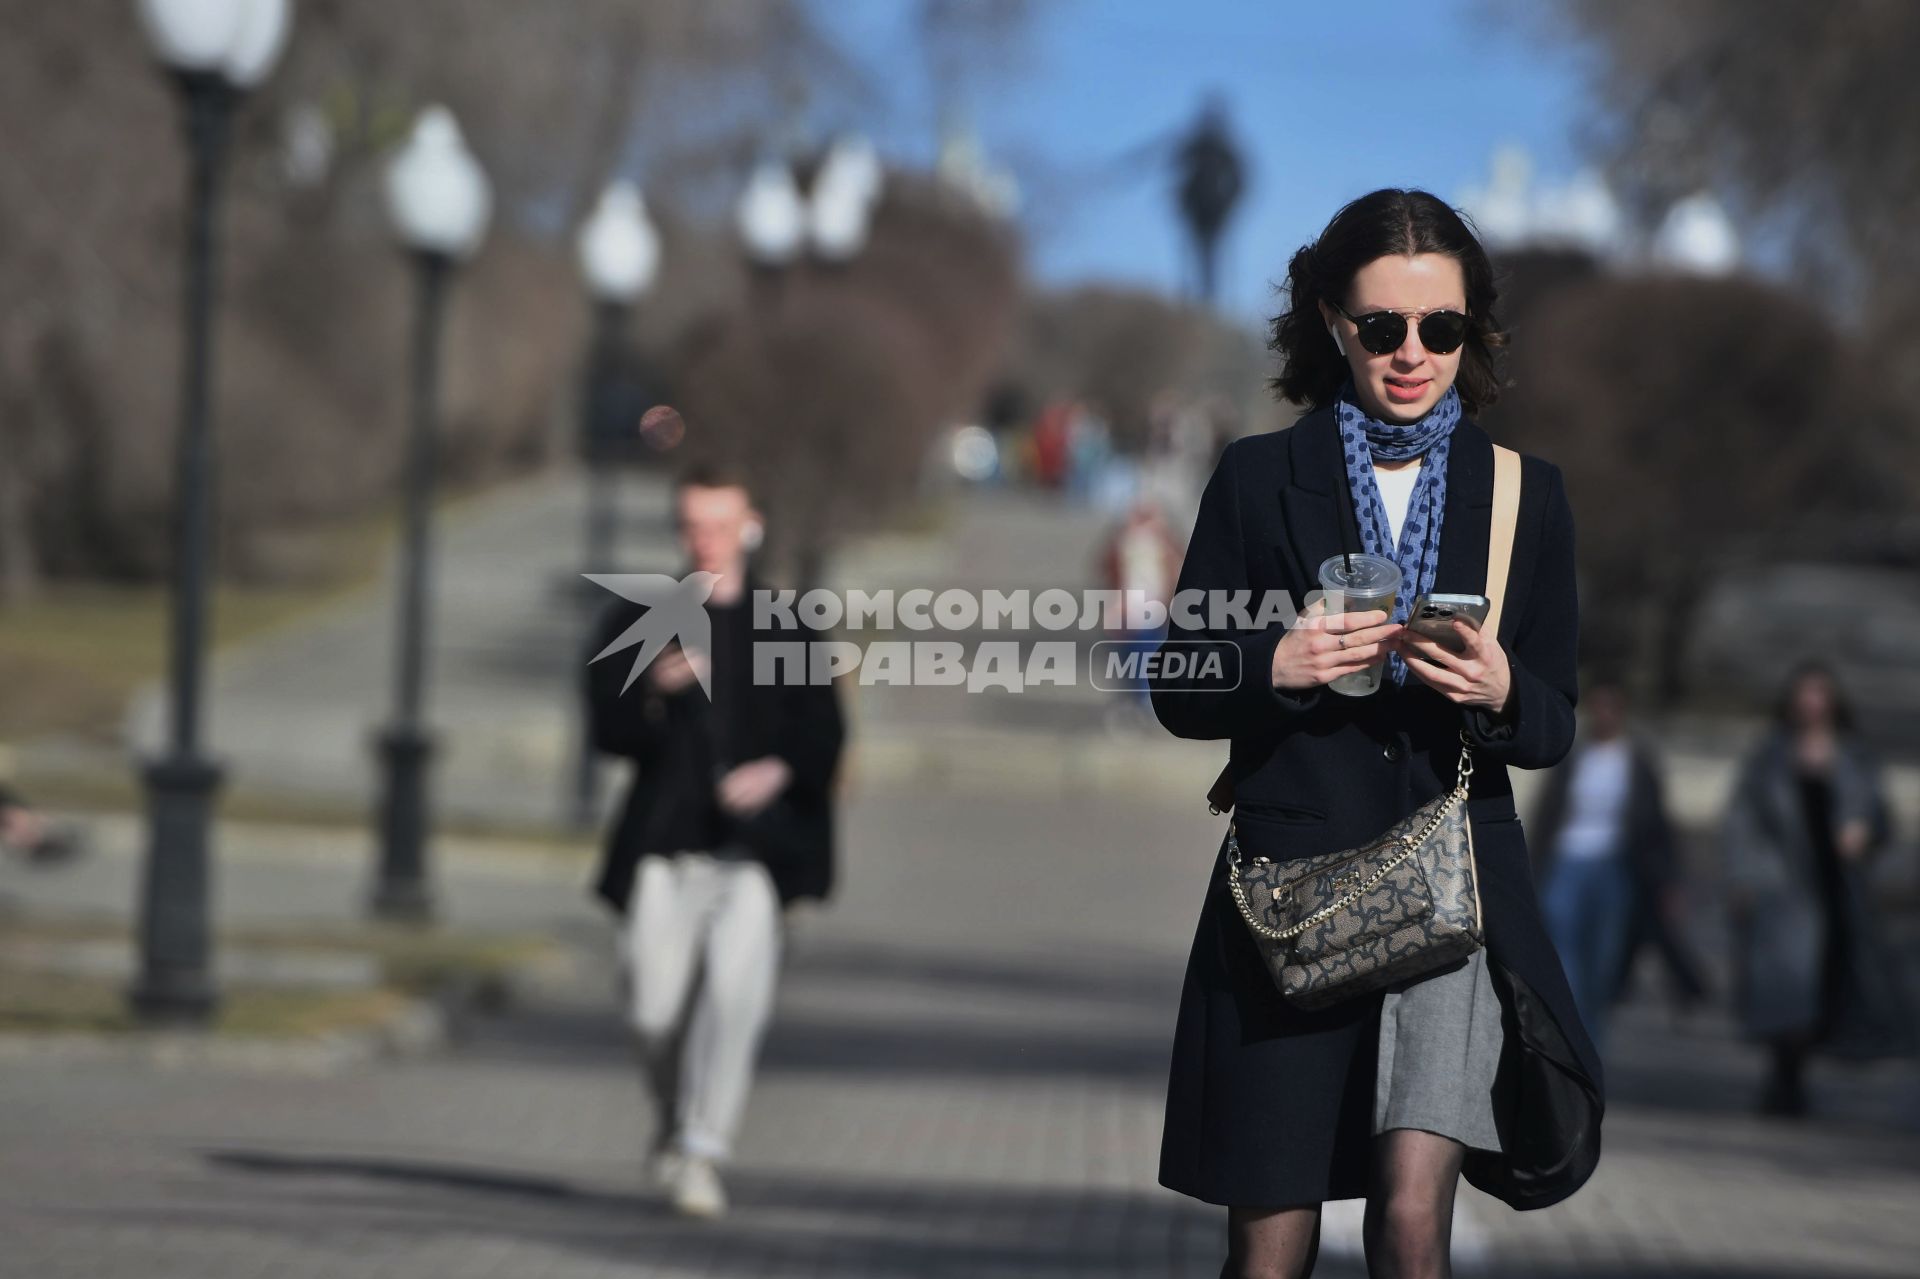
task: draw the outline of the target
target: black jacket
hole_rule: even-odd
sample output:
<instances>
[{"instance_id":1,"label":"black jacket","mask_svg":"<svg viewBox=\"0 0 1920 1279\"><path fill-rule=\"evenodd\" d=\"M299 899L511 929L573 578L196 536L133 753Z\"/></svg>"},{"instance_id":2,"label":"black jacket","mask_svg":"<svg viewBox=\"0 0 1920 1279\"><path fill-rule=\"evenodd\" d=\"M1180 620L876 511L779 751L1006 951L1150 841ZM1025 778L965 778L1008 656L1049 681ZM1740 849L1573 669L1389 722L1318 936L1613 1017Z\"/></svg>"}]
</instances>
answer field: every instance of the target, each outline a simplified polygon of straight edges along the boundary
<instances>
[{"instance_id":1,"label":"black jacket","mask_svg":"<svg viewBox=\"0 0 1920 1279\"><path fill-rule=\"evenodd\" d=\"M1462 727L1471 735L1475 765L1469 804L1490 969L1506 1013L1507 1031L1497 1098L1505 1153L1468 1155L1468 1180L1519 1208L1541 1207L1568 1196L1590 1176L1600 1153L1601 1071L1539 913L1507 769L1550 767L1566 754L1574 735L1578 627L1572 518L1557 467L1526 456L1509 587L1498 637L1511 662L1513 701L1507 718L1458 707L1410 675L1405 688L1352 699L1326 690L1278 691L1270 683L1271 661L1285 627L1248 631L1172 625L1168 639L1239 650L1242 678L1232 690L1154 687L1153 704L1161 723L1182 737L1228 740L1240 843L1247 854L1288 861L1360 845L1453 784ZM1285 1002L1267 973L1228 892L1223 838L1208 878L1176 1027L1160 1173L1162 1184L1213 1203L1277 1206L1367 1194L1378 995L1307 1013ZM1206 488L1178 584L1179 590L1286 592L1303 607L1322 561L1356 545L1339 433L1331 410L1319 410L1285 430L1239 439L1227 448ZM1475 423L1462 420L1452 438L1436 592L1483 591L1492 504L1493 442Z\"/></svg>"},{"instance_id":2,"label":"black jacket","mask_svg":"<svg viewBox=\"0 0 1920 1279\"><path fill-rule=\"evenodd\" d=\"M785 760L793 774L788 787L756 817L734 823L728 831L768 866L783 902L829 896L834 881L833 784L845 734L837 696L831 684L759 682L737 662L751 659L748 644L714 652L713 681L716 698L736 697L723 729L713 705L696 682L665 696L652 688L644 673L622 693L637 649L629 648L587 665L587 661L647 611L643 606L618 599L606 608L582 657L592 739L597 750L633 760L632 780L622 811L607 840L595 890L615 911L625 911L640 857L701 846L712 831L715 742L731 764L771 755ZM787 644L819 640L817 632L770 626L751 631L751 642ZM763 584L748 574L747 599Z\"/></svg>"}]
</instances>

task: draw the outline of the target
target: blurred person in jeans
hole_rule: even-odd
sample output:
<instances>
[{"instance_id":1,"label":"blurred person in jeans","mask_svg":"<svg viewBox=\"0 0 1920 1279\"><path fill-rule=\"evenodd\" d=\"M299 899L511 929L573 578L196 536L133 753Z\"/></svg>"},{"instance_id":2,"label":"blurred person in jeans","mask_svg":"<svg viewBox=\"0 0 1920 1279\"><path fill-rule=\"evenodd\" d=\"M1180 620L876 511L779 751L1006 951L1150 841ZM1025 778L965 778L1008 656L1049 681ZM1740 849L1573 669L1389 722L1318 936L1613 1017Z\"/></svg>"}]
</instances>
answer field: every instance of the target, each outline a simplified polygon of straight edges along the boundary
<instances>
[{"instance_id":1,"label":"blurred person in jeans","mask_svg":"<svg viewBox=\"0 0 1920 1279\"><path fill-rule=\"evenodd\" d=\"M1807 659L1790 671L1774 710L1773 725L1740 767L1722 831L1734 947L1735 1011L1747 1034L1767 1044L1771 1066L1757 1106L1761 1113L1794 1117L1806 1113L1805 1064L1814 1048L1856 1059L1910 1053L1914 1047L1913 1013L1893 957L1875 929L1867 873L1869 859L1892 839L1890 818L1877 764L1853 731L1853 713L1830 667Z\"/></svg>"},{"instance_id":2,"label":"blurred person in jeans","mask_svg":"<svg viewBox=\"0 0 1920 1279\"><path fill-rule=\"evenodd\" d=\"M1627 694L1618 679L1597 679L1583 697L1582 732L1565 760L1547 774L1531 820L1541 852L1536 870L1546 922L1561 956L1578 1007L1596 1048L1604 1051L1609 1009L1644 916L1671 939L1680 890L1676 849L1654 750L1629 728Z\"/></svg>"},{"instance_id":3,"label":"blurred person in jeans","mask_svg":"<svg viewBox=\"0 0 1920 1279\"><path fill-rule=\"evenodd\" d=\"M756 683L754 645L816 640L815 631L755 626L751 598L762 585L747 561L761 524L745 482L729 471L703 468L680 477L674 505L688 570L717 575L706 610L712 641L705 652L670 643L624 693L635 649L624 649L588 666L589 715L596 748L634 761L631 788L606 846L596 892L625 919L622 944L629 1017L657 1114L649 1171L683 1214L712 1217L724 1213L728 1202L717 1170L729 1157L774 999L788 904L828 896L833 880L832 783L844 737L832 683L789 683L784 667ZM620 600L602 618L588 655L598 654L646 613L642 606ZM702 671L710 678L711 701L699 682Z\"/></svg>"}]
</instances>

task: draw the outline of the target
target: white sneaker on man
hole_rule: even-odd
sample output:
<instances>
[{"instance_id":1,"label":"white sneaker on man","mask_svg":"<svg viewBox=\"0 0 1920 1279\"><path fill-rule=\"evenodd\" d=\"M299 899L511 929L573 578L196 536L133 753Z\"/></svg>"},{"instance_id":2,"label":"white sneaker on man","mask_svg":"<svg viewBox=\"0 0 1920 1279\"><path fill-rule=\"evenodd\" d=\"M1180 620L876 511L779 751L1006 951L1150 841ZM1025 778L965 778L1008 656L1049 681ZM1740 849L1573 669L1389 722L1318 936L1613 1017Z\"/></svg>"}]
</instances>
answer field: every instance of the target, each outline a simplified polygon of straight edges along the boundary
<instances>
[{"instance_id":1,"label":"white sneaker on man","mask_svg":"<svg viewBox=\"0 0 1920 1279\"><path fill-rule=\"evenodd\" d=\"M667 1144L654 1147L648 1154L646 1164L648 1179L653 1186L662 1190L671 1190L677 1185L688 1157L676 1146Z\"/></svg>"},{"instance_id":2,"label":"white sneaker on man","mask_svg":"<svg viewBox=\"0 0 1920 1279\"><path fill-rule=\"evenodd\" d=\"M716 1218L724 1215L728 1207L726 1194L713 1161L696 1156L684 1156L673 1187L673 1207L682 1215L704 1218Z\"/></svg>"}]
</instances>

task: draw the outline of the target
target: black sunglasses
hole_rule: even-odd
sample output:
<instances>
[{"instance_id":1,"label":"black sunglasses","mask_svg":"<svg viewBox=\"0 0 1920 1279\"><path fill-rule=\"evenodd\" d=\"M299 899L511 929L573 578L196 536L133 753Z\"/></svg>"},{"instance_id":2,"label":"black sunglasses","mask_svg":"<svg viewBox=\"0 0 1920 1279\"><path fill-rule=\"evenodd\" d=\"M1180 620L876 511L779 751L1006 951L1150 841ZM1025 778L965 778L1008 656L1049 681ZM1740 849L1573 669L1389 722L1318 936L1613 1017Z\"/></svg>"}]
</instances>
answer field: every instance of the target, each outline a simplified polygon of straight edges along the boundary
<instances>
[{"instance_id":1,"label":"black sunglasses","mask_svg":"<svg viewBox=\"0 0 1920 1279\"><path fill-rule=\"evenodd\" d=\"M1336 303L1334 308L1356 325L1358 339L1363 347L1372 354L1383 355L1399 349L1406 339L1408 320L1405 315L1392 311L1377 311L1355 316ZM1441 309L1426 312L1418 318L1418 331L1422 346L1430 353L1442 355L1453 352L1464 343L1468 329L1468 317L1459 311Z\"/></svg>"}]
</instances>

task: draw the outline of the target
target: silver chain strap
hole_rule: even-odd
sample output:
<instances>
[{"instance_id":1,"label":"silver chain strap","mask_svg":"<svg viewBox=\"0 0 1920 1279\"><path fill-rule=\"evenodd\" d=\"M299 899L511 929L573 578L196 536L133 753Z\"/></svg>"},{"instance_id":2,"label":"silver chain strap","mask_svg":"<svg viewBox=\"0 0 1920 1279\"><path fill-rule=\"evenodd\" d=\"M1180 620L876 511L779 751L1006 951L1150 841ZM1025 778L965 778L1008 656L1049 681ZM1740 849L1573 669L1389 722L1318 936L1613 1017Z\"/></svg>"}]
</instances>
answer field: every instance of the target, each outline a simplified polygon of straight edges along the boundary
<instances>
[{"instance_id":1,"label":"silver chain strap","mask_svg":"<svg viewBox=\"0 0 1920 1279\"><path fill-rule=\"evenodd\" d=\"M1230 824L1228 839L1230 886L1240 913L1255 933L1272 941L1289 941L1351 906L1372 890L1393 870L1410 858L1440 826L1456 805L1466 800L1473 769L1468 736L1461 729L1461 749L1455 787L1417 835L1411 834L1400 838L1401 849L1377 868L1373 875L1342 898L1283 930L1269 927L1257 918L1247 899L1245 886L1238 873L1240 863L1236 825Z\"/></svg>"}]
</instances>

